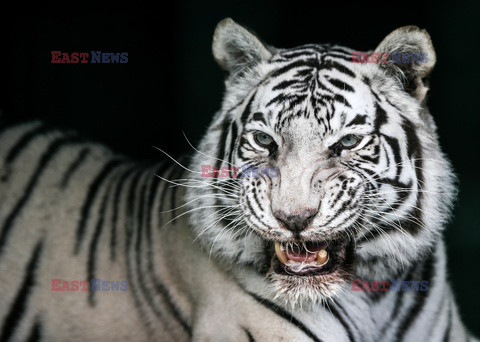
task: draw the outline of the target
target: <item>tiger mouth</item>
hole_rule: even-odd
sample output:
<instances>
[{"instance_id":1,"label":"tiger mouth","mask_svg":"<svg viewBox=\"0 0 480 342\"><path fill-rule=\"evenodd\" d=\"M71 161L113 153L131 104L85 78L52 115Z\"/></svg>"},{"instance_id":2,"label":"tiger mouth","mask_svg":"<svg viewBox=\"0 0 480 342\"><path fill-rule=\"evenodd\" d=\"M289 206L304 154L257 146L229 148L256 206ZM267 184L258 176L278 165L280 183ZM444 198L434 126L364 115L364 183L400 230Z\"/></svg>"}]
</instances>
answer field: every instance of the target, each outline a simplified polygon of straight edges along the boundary
<instances>
[{"instance_id":1,"label":"tiger mouth","mask_svg":"<svg viewBox=\"0 0 480 342\"><path fill-rule=\"evenodd\" d=\"M272 261L273 271L276 273L293 276L304 276L325 275L333 273L339 270L348 272L353 261L353 243L348 240L337 240L333 241L310 241L299 244L293 243L284 243L277 241L274 242L275 256Z\"/></svg>"}]
</instances>

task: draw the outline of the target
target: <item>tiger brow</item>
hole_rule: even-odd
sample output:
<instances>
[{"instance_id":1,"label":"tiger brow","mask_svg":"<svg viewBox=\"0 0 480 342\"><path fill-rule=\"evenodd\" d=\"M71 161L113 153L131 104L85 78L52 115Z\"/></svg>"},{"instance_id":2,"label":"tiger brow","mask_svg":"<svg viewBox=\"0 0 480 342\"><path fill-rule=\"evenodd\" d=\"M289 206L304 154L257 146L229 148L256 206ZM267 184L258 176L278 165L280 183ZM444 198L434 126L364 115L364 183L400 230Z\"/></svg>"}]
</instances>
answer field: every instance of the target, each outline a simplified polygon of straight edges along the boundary
<instances>
[{"instance_id":1,"label":"tiger brow","mask_svg":"<svg viewBox=\"0 0 480 342\"><path fill-rule=\"evenodd\" d=\"M265 125L267 125L267 122L264 113L260 112L255 112L252 116L251 122L252 121L257 121L263 123Z\"/></svg>"}]
</instances>

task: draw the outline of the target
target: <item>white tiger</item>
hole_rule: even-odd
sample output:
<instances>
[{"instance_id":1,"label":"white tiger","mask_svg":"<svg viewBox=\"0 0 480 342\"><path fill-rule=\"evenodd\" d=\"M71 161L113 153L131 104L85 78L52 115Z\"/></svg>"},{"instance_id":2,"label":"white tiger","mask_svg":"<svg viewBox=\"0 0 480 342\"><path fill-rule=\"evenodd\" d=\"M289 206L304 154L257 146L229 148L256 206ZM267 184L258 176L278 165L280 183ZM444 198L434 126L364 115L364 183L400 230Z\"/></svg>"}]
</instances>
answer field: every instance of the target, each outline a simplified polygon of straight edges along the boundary
<instances>
[{"instance_id":1,"label":"white tiger","mask_svg":"<svg viewBox=\"0 0 480 342\"><path fill-rule=\"evenodd\" d=\"M38 121L4 129L0 136L0 341L385 341L472 341L462 323L446 276L446 260L442 234L455 192L454 179L449 162L440 150L435 125L425 103L426 79L435 64L435 54L428 33L413 26L399 28L386 37L374 51L378 53L406 52L428 55L427 61L395 63L389 58L388 63L352 63L352 50L341 46L307 45L291 49L277 49L263 44L257 37L228 18L218 24L213 41L214 58L228 72L224 102L187 167L176 163L142 164L118 155L71 132L60 132ZM353 279L369 284L375 281L413 281L418 291L383 291L353 291ZM207 177L202 167L219 171L218 177ZM428 290L421 291L418 284L428 284ZM230 170L240 167L235 178Z\"/></svg>"}]
</instances>

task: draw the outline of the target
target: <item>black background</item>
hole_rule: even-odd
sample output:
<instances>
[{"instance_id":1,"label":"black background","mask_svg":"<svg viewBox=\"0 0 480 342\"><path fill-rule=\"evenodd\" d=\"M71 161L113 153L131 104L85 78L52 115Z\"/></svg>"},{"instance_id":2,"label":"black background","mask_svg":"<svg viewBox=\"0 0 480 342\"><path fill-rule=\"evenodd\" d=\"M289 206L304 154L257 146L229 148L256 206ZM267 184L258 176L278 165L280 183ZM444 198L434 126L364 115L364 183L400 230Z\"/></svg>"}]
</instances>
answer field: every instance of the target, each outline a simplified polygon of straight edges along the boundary
<instances>
[{"instance_id":1,"label":"black background","mask_svg":"<svg viewBox=\"0 0 480 342\"><path fill-rule=\"evenodd\" d=\"M78 130L88 137L105 143L120 152L141 159L159 159L163 156L151 146L157 146L174 155L192 151L183 137L182 129L193 143L198 142L215 112L219 109L223 90L223 72L216 66L211 53L211 39L216 23L228 16L254 30L266 42L277 47L291 47L307 43L338 43L359 50L373 50L386 35L397 27L412 24L428 29L437 52L437 65L432 75L429 105L439 127L441 144L453 163L460 180L460 190L454 217L445 234L449 257L449 271L462 316L471 330L480 336L480 292L477 286L479 282L480 241L479 198L479 111L478 106L480 70L478 66L480 26L479 6L472 1L450 4L435 2L380 1L373 3L296 2L240 1L204 4L192 1L166 5L160 2L160 9L138 8L123 12L8 14L3 13L0 24L1 51L0 56L1 83L0 114L1 126L36 117ZM106 52L129 52L128 64L51 64L51 50L87 52L98 50Z\"/></svg>"}]
</instances>

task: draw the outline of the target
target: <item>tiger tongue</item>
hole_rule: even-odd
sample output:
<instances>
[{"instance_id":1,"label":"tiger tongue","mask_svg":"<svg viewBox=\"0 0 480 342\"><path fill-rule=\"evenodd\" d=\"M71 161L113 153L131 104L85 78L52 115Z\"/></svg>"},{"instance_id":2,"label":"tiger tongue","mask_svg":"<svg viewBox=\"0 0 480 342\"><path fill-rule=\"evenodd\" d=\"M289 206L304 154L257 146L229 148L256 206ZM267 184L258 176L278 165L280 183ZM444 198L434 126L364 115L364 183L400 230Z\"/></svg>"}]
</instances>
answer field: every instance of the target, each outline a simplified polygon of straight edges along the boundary
<instances>
[{"instance_id":1,"label":"tiger tongue","mask_svg":"<svg viewBox=\"0 0 480 342\"><path fill-rule=\"evenodd\" d=\"M287 250L286 253L288 259L292 261L299 262L306 262L304 263L312 262L316 260L318 251L310 252L305 251L307 250Z\"/></svg>"},{"instance_id":2,"label":"tiger tongue","mask_svg":"<svg viewBox=\"0 0 480 342\"><path fill-rule=\"evenodd\" d=\"M296 262L301 262L308 263L317 260L318 254L319 251L324 249L327 247L327 243L320 244L307 243L307 249L303 248L299 248L295 246L294 248L286 248L286 255L289 260Z\"/></svg>"}]
</instances>

